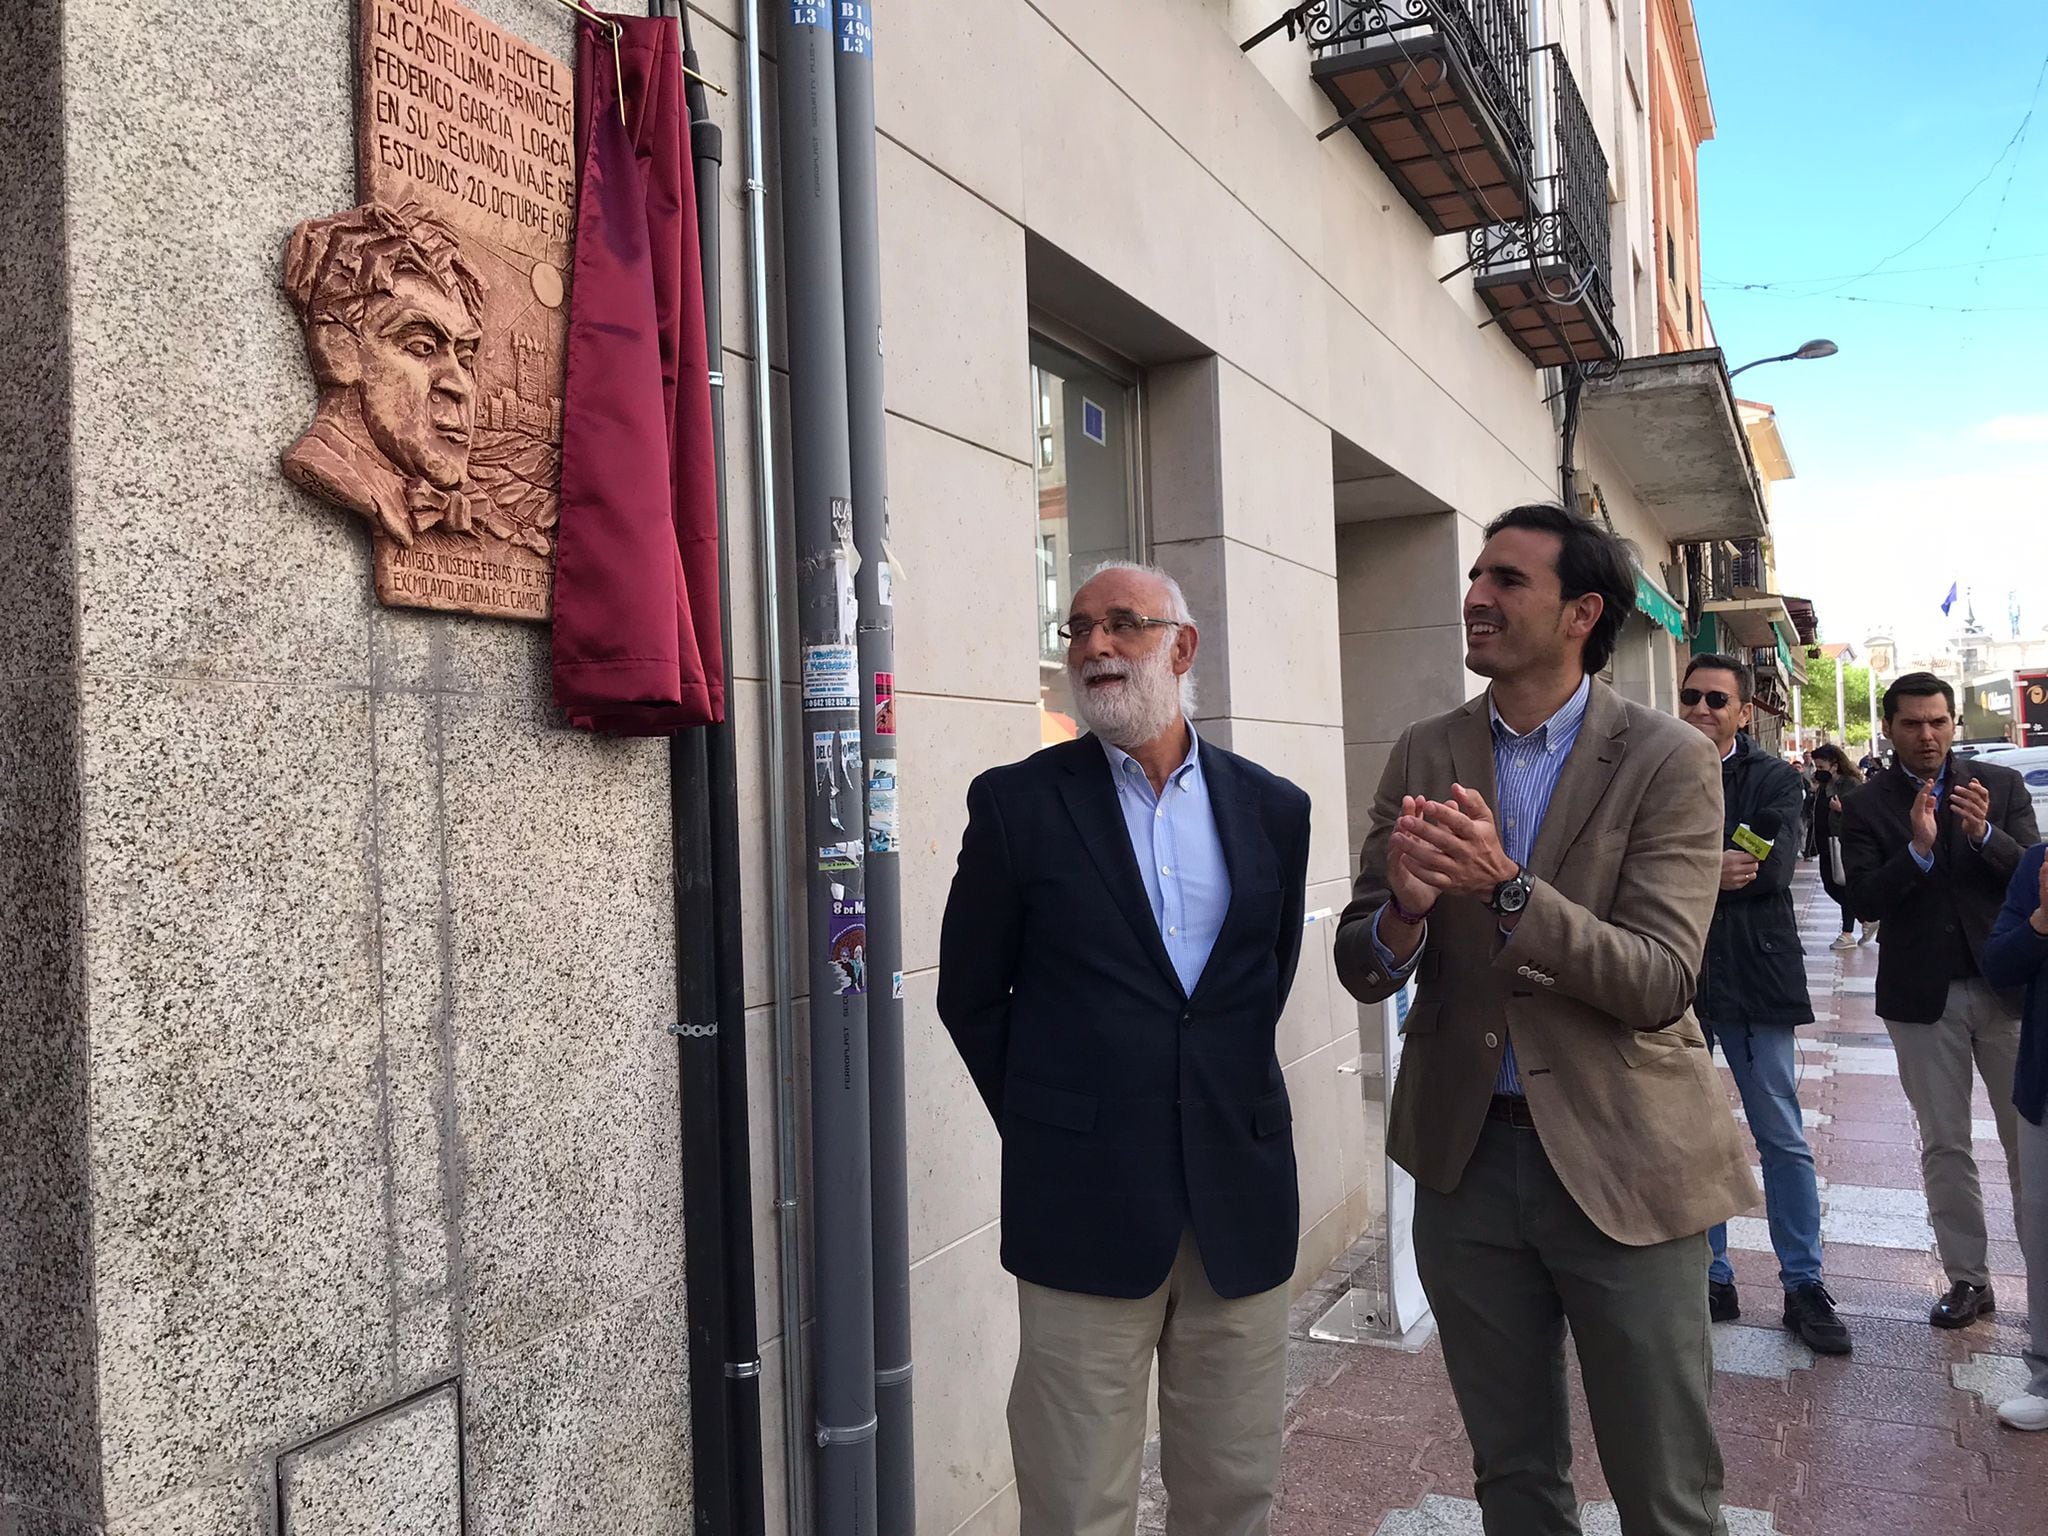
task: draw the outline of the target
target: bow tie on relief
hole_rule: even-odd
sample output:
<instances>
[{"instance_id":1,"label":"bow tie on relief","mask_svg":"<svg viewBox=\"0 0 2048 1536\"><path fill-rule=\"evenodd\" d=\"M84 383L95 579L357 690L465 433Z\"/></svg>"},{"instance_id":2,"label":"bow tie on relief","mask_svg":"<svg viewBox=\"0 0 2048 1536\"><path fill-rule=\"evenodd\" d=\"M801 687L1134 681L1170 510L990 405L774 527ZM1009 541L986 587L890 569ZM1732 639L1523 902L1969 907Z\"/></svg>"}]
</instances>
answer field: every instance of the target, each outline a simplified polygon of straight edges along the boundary
<instances>
[{"instance_id":1,"label":"bow tie on relief","mask_svg":"<svg viewBox=\"0 0 2048 1536\"><path fill-rule=\"evenodd\" d=\"M422 532L444 522L449 532L471 532L473 519L469 498L460 490L444 491L421 478L408 481L406 489L406 504L417 530Z\"/></svg>"}]
</instances>

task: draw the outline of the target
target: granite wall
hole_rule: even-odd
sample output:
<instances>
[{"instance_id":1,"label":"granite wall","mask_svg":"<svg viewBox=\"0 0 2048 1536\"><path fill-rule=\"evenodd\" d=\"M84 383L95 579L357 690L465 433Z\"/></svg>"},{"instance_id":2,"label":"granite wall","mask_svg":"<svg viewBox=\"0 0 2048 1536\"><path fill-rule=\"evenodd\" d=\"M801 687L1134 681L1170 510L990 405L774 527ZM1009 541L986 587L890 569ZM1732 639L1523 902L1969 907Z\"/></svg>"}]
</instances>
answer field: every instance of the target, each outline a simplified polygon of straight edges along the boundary
<instances>
[{"instance_id":1,"label":"granite wall","mask_svg":"<svg viewBox=\"0 0 2048 1536\"><path fill-rule=\"evenodd\" d=\"M453 1533L458 1453L474 1532L656 1533L689 1527L688 1471L666 770L661 744L593 741L549 721L545 628L379 609L360 521L291 488L276 462L314 405L301 339L278 288L283 239L295 222L354 202L350 4L300 0L248 9L171 0L72 0L28 8L26 32L5 40L7 206L0 440L10 490L0 568L11 639L0 665L0 960L10 980L0 999L0 1248L11 1304L0 1308L0 1528L132 1536L258 1536L283 1513L285 1532ZM565 53L567 13L543 0L486 0L497 20Z\"/></svg>"}]
</instances>

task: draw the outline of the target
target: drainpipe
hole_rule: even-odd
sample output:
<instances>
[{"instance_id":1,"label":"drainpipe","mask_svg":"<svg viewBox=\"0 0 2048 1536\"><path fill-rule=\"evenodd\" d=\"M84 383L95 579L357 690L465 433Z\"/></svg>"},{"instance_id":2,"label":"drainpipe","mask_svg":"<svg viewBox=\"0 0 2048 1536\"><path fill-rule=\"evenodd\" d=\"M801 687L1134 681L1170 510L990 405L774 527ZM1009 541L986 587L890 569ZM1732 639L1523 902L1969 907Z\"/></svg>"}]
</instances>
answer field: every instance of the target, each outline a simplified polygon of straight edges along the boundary
<instances>
[{"instance_id":1,"label":"drainpipe","mask_svg":"<svg viewBox=\"0 0 2048 1536\"><path fill-rule=\"evenodd\" d=\"M751 1116L746 1036L737 760L732 714L733 701L730 545L724 402L720 177L723 130L711 119L686 7L675 0L682 28L691 134L711 399L719 542L719 592L727 717L704 731L712 902L711 945L715 986L717 1121L720 1157L725 1349L717 1359L724 1391L729 1457L730 1530L736 1536L762 1536L766 1525L760 1402L761 1374L752 1211Z\"/></svg>"},{"instance_id":2,"label":"drainpipe","mask_svg":"<svg viewBox=\"0 0 2048 1536\"><path fill-rule=\"evenodd\" d=\"M727 1186L720 1109L719 1009L714 917L723 897L713 856L709 727L698 727L671 734L668 743L675 918L676 1020L670 1027L677 1044L680 1138L694 1528L698 1536L727 1536L731 1532L734 1488L729 1396L724 1371L730 1352L725 1238ZM649 15L664 15L662 0L650 0ZM718 459L721 513L723 505L723 456ZM696 165L700 202L704 166Z\"/></svg>"},{"instance_id":3,"label":"drainpipe","mask_svg":"<svg viewBox=\"0 0 2048 1536\"><path fill-rule=\"evenodd\" d=\"M795 985L787 915L791 907L783 689L780 552L770 364L763 94L759 0L743 0L742 15L748 223L749 329L753 342L754 487L759 506L760 600L765 691L763 711L771 920L769 934L774 991L773 1022L775 1072L776 1194L786 1527L793 1532L809 1531L805 1450L795 1427L804 1423L806 1397L803 1359L796 1094Z\"/></svg>"},{"instance_id":4,"label":"drainpipe","mask_svg":"<svg viewBox=\"0 0 2048 1536\"><path fill-rule=\"evenodd\" d=\"M839 7L835 83L853 503L853 534L859 561L857 577L860 703L867 786L866 937L873 984L867 1002L874 1281L875 1398L878 1414L876 1464L880 1536L909 1536L915 1527L915 1503L900 875L892 570L889 551L872 21L865 0L843 0Z\"/></svg>"},{"instance_id":5,"label":"drainpipe","mask_svg":"<svg viewBox=\"0 0 2048 1536\"><path fill-rule=\"evenodd\" d=\"M819 1536L869 1536L877 1522L873 1263L867 1003L871 976L865 909L866 824L859 684L855 547L834 78L834 5L825 0L790 0L779 9L778 44L784 295L788 318L803 737L807 840L801 854L807 877L814 1259L817 1319L814 1361L816 1499L811 1529Z\"/></svg>"}]
</instances>

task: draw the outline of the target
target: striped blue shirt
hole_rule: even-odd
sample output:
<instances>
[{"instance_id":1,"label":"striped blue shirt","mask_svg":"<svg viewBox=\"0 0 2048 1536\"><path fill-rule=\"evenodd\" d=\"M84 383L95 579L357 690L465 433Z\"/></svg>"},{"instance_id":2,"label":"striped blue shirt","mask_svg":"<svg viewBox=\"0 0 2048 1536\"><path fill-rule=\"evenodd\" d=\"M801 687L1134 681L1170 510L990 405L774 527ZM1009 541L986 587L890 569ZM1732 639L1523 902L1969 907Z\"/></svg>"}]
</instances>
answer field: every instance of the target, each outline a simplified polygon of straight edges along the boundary
<instances>
[{"instance_id":1,"label":"striped blue shirt","mask_svg":"<svg viewBox=\"0 0 2048 1536\"><path fill-rule=\"evenodd\" d=\"M1590 696L1590 678L1585 679L1567 702L1552 717L1526 734L1517 735L1505 724L1489 700L1496 774L1496 818L1504 851L1519 865L1527 864L1552 796L1583 721ZM1519 1097L1524 1094L1511 1037L1504 1044L1495 1092Z\"/></svg>"}]
</instances>

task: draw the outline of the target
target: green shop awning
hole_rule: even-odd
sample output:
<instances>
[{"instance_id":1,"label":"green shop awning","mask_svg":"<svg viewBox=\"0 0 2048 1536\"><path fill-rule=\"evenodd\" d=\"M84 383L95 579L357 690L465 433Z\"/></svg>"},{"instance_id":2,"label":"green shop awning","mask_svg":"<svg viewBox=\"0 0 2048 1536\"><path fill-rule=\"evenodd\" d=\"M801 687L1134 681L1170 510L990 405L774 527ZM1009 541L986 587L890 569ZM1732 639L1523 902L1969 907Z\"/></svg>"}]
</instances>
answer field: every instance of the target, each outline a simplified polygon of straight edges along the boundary
<instances>
[{"instance_id":1,"label":"green shop awning","mask_svg":"<svg viewBox=\"0 0 2048 1536\"><path fill-rule=\"evenodd\" d=\"M1778 659L1790 686L1797 686L1802 679L1802 674L1796 666L1782 626L1774 624L1773 629Z\"/></svg>"},{"instance_id":2,"label":"green shop awning","mask_svg":"<svg viewBox=\"0 0 2048 1536\"><path fill-rule=\"evenodd\" d=\"M1687 636L1684 612L1678 603L1639 568L1635 572L1636 586L1636 608L1678 640L1683 641Z\"/></svg>"}]
</instances>

